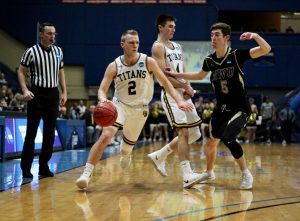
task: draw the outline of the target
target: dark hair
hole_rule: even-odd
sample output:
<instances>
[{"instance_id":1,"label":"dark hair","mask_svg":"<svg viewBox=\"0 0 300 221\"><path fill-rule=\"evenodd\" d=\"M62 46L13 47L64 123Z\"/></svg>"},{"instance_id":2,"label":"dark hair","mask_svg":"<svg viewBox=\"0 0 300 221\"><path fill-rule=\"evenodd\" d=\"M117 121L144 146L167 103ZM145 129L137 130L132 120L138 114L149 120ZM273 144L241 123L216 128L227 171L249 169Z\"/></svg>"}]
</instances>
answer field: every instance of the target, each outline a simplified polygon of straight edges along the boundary
<instances>
[{"instance_id":1,"label":"dark hair","mask_svg":"<svg viewBox=\"0 0 300 221\"><path fill-rule=\"evenodd\" d=\"M212 31L216 29L220 29L222 33L224 36L229 35L231 35L231 26L225 23L219 22L214 24L213 24L210 29L210 31Z\"/></svg>"},{"instance_id":2,"label":"dark hair","mask_svg":"<svg viewBox=\"0 0 300 221\"><path fill-rule=\"evenodd\" d=\"M159 32L159 27L158 27L159 25L164 26L165 26L165 25L168 21L172 21L176 22L176 18L174 16L166 14L162 14L158 16L156 20L156 29L158 34Z\"/></svg>"},{"instance_id":3,"label":"dark hair","mask_svg":"<svg viewBox=\"0 0 300 221\"><path fill-rule=\"evenodd\" d=\"M125 40L125 38L127 34L134 35L138 35L138 32L137 31L133 29L129 29L129 30L124 31L121 36L121 42L124 42Z\"/></svg>"},{"instance_id":4,"label":"dark hair","mask_svg":"<svg viewBox=\"0 0 300 221\"><path fill-rule=\"evenodd\" d=\"M43 32L45 27L45 26L49 26L53 27L55 26L51 23L47 22L42 22L44 23L39 24L39 32Z\"/></svg>"}]
</instances>

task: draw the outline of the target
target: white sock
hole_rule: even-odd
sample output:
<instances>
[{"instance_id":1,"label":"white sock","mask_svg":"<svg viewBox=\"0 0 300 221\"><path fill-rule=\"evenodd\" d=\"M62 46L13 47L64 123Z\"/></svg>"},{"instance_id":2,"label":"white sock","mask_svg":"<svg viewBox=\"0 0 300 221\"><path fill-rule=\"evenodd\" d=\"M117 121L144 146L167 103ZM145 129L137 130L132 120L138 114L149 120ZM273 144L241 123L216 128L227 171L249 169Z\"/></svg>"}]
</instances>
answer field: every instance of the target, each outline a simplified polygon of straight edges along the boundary
<instances>
[{"instance_id":1,"label":"white sock","mask_svg":"<svg viewBox=\"0 0 300 221\"><path fill-rule=\"evenodd\" d=\"M210 176L213 172L213 170L206 170L206 171Z\"/></svg>"},{"instance_id":2,"label":"white sock","mask_svg":"<svg viewBox=\"0 0 300 221\"><path fill-rule=\"evenodd\" d=\"M159 150L158 151L159 158L165 158L174 151L172 150L169 144L167 144Z\"/></svg>"},{"instance_id":3,"label":"white sock","mask_svg":"<svg viewBox=\"0 0 300 221\"><path fill-rule=\"evenodd\" d=\"M249 169L248 168L244 170L243 169L242 173L246 174L250 173Z\"/></svg>"},{"instance_id":4,"label":"white sock","mask_svg":"<svg viewBox=\"0 0 300 221\"><path fill-rule=\"evenodd\" d=\"M86 163L84 171L84 173L88 175L89 177L91 175L93 171L95 166L93 164L87 163Z\"/></svg>"},{"instance_id":5,"label":"white sock","mask_svg":"<svg viewBox=\"0 0 300 221\"><path fill-rule=\"evenodd\" d=\"M180 165L182 169L183 174L192 173L193 172L190 165L190 161L186 160L184 161L182 161L181 160Z\"/></svg>"}]
</instances>

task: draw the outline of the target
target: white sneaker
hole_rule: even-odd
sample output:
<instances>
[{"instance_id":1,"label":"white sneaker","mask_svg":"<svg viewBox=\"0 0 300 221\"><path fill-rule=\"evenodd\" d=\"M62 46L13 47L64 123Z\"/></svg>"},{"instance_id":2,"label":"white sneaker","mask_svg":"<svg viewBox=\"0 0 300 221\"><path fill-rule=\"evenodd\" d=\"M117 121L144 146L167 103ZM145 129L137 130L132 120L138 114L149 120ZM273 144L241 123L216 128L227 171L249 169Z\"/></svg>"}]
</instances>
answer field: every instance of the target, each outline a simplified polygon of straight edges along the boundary
<instances>
[{"instance_id":1,"label":"white sneaker","mask_svg":"<svg viewBox=\"0 0 300 221\"><path fill-rule=\"evenodd\" d=\"M199 183L204 180L206 179L206 175L202 173L203 174L200 174L192 172L193 173L188 173L183 175L183 188L189 188L194 185L194 184Z\"/></svg>"},{"instance_id":2,"label":"white sneaker","mask_svg":"<svg viewBox=\"0 0 300 221\"><path fill-rule=\"evenodd\" d=\"M205 177L203 181L200 182L202 183L206 183L210 181L215 180L215 175L213 171L209 173L206 171L202 173L204 176Z\"/></svg>"},{"instance_id":3,"label":"white sneaker","mask_svg":"<svg viewBox=\"0 0 300 221\"><path fill-rule=\"evenodd\" d=\"M251 173L250 172L248 173L242 173L241 178L240 189L246 190L248 189L252 189L253 183L253 178Z\"/></svg>"},{"instance_id":4,"label":"white sneaker","mask_svg":"<svg viewBox=\"0 0 300 221\"><path fill-rule=\"evenodd\" d=\"M165 158L158 158L158 155L156 151L147 155L149 159L150 159L152 164L153 164L155 168L161 175L165 177L168 176L165 168Z\"/></svg>"},{"instance_id":5,"label":"white sneaker","mask_svg":"<svg viewBox=\"0 0 300 221\"><path fill-rule=\"evenodd\" d=\"M76 181L76 185L79 187L77 188L84 189L88 187L88 184L91 178L91 173L84 172Z\"/></svg>"},{"instance_id":6,"label":"white sneaker","mask_svg":"<svg viewBox=\"0 0 300 221\"><path fill-rule=\"evenodd\" d=\"M128 169L130 167L132 159L132 155L130 154L126 155L122 154L120 158L120 165L122 169Z\"/></svg>"}]
</instances>

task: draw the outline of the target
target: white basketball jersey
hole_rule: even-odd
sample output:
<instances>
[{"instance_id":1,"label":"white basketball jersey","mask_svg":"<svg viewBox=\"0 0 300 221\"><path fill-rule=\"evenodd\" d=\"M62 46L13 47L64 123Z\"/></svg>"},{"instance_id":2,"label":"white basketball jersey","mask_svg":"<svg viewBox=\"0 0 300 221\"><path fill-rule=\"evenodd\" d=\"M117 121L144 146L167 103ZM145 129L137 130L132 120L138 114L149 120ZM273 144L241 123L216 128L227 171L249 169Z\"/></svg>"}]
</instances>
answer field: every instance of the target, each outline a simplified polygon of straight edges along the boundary
<instances>
[{"instance_id":1,"label":"white basketball jersey","mask_svg":"<svg viewBox=\"0 0 300 221\"><path fill-rule=\"evenodd\" d=\"M183 57L182 50L180 45L174 42L171 42L172 46L173 44L173 49L171 49L165 46L165 55L166 67L168 67L177 72L180 73L184 72L183 63ZM177 79L183 82L185 82L185 80L183 79Z\"/></svg>"},{"instance_id":2,"label":"white basketball jersey","mask_svg":"<svg viewBox=\"0 0 300 221\"><path fill-rule=\"evenodd\" d=\"M117 68L117 74L114 80L115 88L114 98L120 101L125 104L132 106L141 105L148 105L152 99L154 91L154 85L153 74L150 73L147 68L147 55L140 53L139 58L135 64L131 66L125 65L122 60L123 56L119 56L115 61Z\"/></svg>"}]
</instances>

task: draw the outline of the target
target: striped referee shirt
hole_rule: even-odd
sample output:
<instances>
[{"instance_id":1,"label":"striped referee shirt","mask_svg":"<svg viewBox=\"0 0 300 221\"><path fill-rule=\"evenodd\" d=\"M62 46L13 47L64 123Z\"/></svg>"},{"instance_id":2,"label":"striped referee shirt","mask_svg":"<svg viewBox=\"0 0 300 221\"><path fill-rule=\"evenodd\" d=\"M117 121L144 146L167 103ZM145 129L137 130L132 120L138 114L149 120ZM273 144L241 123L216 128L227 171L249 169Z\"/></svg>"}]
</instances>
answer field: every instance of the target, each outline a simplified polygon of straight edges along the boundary
<instances>
[{"instance_id":1,"label":"striped referee shirt","mask_svg":"<svg viewBox=\"0 0 300 221\"><path fill-rule=\"evenodd\" d=\"M61 48L52 44L49 49L45 49L41 44L37 44L27 49L24 53L21 59L21 64L26 67L29 67L30 71L31 85L44 88L51 88L58 87L59 80L58 73L59 75L59 70L63 68L64 64L63 59L63 53Z\"/></svg>"}]
</instances>

